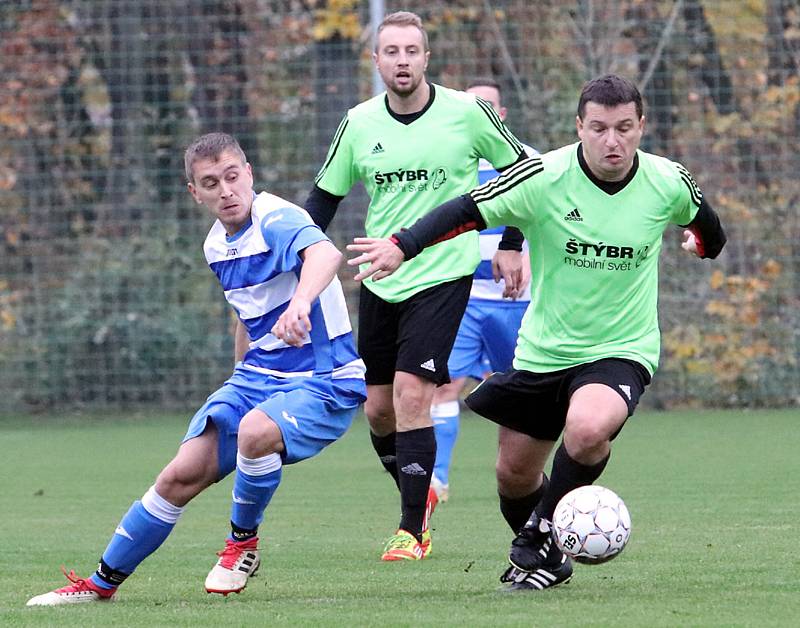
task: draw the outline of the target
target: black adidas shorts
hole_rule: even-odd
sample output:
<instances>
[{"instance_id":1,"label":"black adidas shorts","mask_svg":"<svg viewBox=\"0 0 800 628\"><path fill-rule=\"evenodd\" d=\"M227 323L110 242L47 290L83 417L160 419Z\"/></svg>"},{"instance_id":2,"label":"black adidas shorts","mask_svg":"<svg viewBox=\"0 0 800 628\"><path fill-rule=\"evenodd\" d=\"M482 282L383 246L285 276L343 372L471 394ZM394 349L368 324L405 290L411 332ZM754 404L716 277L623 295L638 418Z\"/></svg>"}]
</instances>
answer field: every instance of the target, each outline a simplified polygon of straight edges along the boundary
<instances>
[{"instance_id":1,"label":"black adidas shorts","mask_svg":"<svg viewBox=\"0 0 800 628\"><path fill-rule=\"evenodd\" d=\"M411 373L440 385L450 381L447 363L470 294L472 279L471 275L426 289L401 302L390 303L375 295L362 284L360 294L358 330L358 350L367 367L366 383L371 385L392 384L396 370Z\"/></svg>"},{"instance_id":2,"label":"black adidas shorts","mask_svg":"<svg viewBox=\"0 0 800 628\"><path fill-rule=\"evenodd\" d=\"M493 374L469 394L465 400L466 405L476 413L501 425L541 440L557 440L564 428L569 401L573 393L582 386L592 383L604 384L617 391L628 406L628 417L632 415L651 378L647 370L639 363L631 360L609 358L553 372L537 373L512 368L505 372Z\"/></svg>"}]
</instances>

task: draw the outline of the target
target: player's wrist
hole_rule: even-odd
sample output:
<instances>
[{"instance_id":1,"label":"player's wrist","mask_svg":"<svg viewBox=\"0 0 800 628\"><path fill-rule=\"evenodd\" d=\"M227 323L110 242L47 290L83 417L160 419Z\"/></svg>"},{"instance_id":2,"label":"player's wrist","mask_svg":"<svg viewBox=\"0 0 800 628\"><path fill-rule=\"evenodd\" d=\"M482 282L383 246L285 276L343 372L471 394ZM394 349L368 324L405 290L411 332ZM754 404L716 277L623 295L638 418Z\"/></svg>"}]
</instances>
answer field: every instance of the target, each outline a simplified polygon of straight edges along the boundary
<instances>
[{"instance_id":1,"label":"player's wrist","mask_svg":"<svg viewBox=\"0 0 800 628\"><path fill-rule=\"evenodd\" d=\"M391 235L389 239L394 245L398 247L403 254L406 261L414 257L419 253L420 249L416 244L415 240L408 230L402 229L401 231Z\"/></svg>"}]
</instances>

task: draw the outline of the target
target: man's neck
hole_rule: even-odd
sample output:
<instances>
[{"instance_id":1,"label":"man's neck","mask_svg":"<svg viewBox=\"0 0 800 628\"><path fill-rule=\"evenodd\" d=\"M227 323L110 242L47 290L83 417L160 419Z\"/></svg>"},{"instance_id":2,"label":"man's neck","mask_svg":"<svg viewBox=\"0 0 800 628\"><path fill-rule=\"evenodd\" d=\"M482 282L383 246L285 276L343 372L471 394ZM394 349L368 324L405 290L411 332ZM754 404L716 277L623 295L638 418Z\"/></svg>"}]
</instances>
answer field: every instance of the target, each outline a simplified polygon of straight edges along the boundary
<instances>
[{"instance_id":1,"label":"man's neck","mask_svg":"<svg viewBox=\"0 0 800 628\"><path fill-rule=\"evenodd\" d=\"M430 96L430 87L426 80L423 80L413 92L407 95L399 95L389 89L387 92L388 104L392 111L398 114L409 114L421 111L428 103Z\"/></svg>"}]
</instances>

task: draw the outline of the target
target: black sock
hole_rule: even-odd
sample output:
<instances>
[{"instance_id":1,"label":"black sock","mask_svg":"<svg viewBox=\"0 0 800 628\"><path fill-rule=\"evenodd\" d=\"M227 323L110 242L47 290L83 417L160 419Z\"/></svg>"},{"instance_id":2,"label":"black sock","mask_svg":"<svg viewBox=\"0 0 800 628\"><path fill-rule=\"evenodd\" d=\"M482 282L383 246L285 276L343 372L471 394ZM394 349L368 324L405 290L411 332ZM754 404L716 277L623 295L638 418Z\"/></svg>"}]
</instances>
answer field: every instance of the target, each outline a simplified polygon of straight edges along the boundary
<instances>
[{"instance_id":1,"label":"black sock","mask_svg":"<svg viewBox=\"0 0 800 628\"><path fill-rule=\"evenodd\" d=\"M396 437L397 467L399 474L399 485L401 496L401 519L399 527L415 535L420 541L426 506L427 497L436 457L436 442L433 426L406 432L399 432Z\"/></svg>"},{"instance_id":2,"label":"black sock","mask_svg":"<svg viewBox=\"0 0 800 628\"><path fill-rule=\"evenodd\" d=\"M101 558L95 573L98 578L110 586L117 587L125 581L125 579L131 574L126 574L120 571L113 569Z\"/></svg>"},{"instance_id":3,"label":"black sock","mask_svg":"<svg viewBox=\"0 0 800 628\"><path fill-rule=\"evenodd\" d=\"M542 483L532 494L518 498L512 498L506 497L498 492L500 503L500 510L504 518L514 534L515 534L523 527L530 517L533 511L547 490L549 483L547 475L542 473Z\"/></svg>"},{"instance_id":4,"label":"black sock","mask_svg":"<svg viewBox=\"0 0 800 628\"><path fill-rule=\"evenodd\" d=\"M378 436L371 432L370 435L373 447L377 454L381 463L387 472L390 473L398 488L400 488L398 474L396 447L396 431L384 436Z\"/></svg>"},{"instance_id":5,"label":"black sock","mask_svg":"<svg viewBox=\"0 0 800 628\"><path fill-rule=\"evenodd\" d=\"M593 465L584 465L570 458L562 441L554 456L550 479L550 486L535 509L538 516L543 519L552 520L553 513L559 500L568 492L580 486L592 484L602 473L610 457L610 453L601 461Z\"/></svg>"},{"instance_id":6,"label":"black sock","mask_svg":"<svg viewBox=\"0 0 800 628\"><path fill-rule=\"evenodd\" d=\"M258 532L258 527L252 529L248 529L242 528L238 526L231 521L231 536L235 542L239 542L246 541L257 536Z\"/></svg>"}]
</instances>

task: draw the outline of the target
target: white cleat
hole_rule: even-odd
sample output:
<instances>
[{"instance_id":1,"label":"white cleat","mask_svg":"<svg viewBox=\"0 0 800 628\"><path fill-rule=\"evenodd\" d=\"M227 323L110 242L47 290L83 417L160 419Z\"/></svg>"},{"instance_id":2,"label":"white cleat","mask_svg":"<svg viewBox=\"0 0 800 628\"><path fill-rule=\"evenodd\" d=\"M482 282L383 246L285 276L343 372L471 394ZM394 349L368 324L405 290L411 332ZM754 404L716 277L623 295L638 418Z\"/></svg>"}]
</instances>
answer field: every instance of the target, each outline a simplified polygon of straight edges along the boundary
<instances>
[{"instance_id":1,"label":"white cleat","mask_svg":"<svg viewBox=\"0 0 800 628\"><path fill-rule=\"evenodd\" d=\"M50 592L36 596L27 601L26 606L51 606L95 602L103 602L112 601L116 588L108 590L95 586L89 579L82 579L77 577L74 571L67 572L62 568L64 574L72 584Z\"/></svg>"},{"instance_id":2,"label":"white cleat","mask_svg":"<svg viewBox=\"0 0 800 628\"><path fill-rule=\"evenodd\" d=\"M255 575L260 565L260 557L258 547L258 537L241 542L237 542L227 539L225 549L217 553L220 557L217 563L210 571L205 581L205 588L208 593L217 593L226 596L230 593L238 593L246 587L249 578Z\"/></svg>"}]
</instances>

